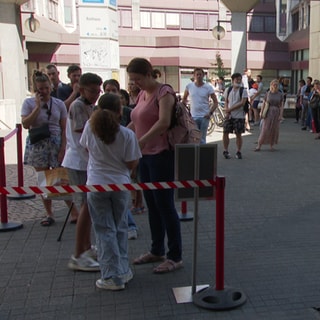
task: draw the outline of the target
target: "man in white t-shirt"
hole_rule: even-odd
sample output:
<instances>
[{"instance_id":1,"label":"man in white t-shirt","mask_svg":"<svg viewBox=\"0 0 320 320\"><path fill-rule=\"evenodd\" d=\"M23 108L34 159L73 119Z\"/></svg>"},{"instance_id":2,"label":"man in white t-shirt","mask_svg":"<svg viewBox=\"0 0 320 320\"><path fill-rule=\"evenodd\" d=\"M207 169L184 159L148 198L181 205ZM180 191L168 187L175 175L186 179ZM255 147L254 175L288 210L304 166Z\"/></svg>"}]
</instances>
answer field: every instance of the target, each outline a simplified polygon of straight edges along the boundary
<instances>
[{"instance_id":1,"label":"man in white t-shirt","mask_svg":"<svg viewBox=\"0 0 320 320\"><path fill-rule=\"evenodd\" d=\"M224 123L223 136L223 141L224 149L223 154L226 159L230 159L231 158L230 154L228 150L229 142L229 133L235 133L236 137L236 143L237 147L236 158L238 159L242 159L241 149L242 145L242 135L245 131L245 113L243 109L244 106L248 97L246 89L242 87L242 75L239 73L235 73L231 76L232 82L232 87L226 89L224 94L225 100L225 105L226 119Z\"/></svg>"},{"instance_id":2,"label":"man in white t-shirt","mask_svg":"<svg viewBox=\"0 0 320 320\"><path fill-rule=\"evenodd\" d=\"M214 88L210 84L203 81L204 75L204 70L200 68L194 68L194 81L188 84L186 87L182 101L185 104L187 104L188 96L190 96L190 104L191 114L201 132L201 139L200 143L205 145L206 140L207 131L211 115L218 106L218 102L216 96L214 92ZM210 96L213 101L213 104L210 108L209 100Z\"/></svg>"},{"instance_id":3,"label":"man in white t-shirt","mask_svg":"<svg viewBox=\"0 0 320 320\"><path fill-rule=\"evenodd\" d=\"M87 150L80 145L80 139L86 123L92 114L94 105L100 95L102 80L98 75L91 73L85 73L80 77L79 86L80 97L72 102L69 109L66 127L66 138L67 142L66 151L62 166L67 168L69 179L71 185L85 185L87 180L87 168L89 156ZM71 257L68 266L71 270L90 271L99 271L99 265L95 258L94 253L91 247L91 219L89 213L86 193L77 194L81 197L81 205L79 217L77 223L75 253Z\"/></svg>"}]
</instances>

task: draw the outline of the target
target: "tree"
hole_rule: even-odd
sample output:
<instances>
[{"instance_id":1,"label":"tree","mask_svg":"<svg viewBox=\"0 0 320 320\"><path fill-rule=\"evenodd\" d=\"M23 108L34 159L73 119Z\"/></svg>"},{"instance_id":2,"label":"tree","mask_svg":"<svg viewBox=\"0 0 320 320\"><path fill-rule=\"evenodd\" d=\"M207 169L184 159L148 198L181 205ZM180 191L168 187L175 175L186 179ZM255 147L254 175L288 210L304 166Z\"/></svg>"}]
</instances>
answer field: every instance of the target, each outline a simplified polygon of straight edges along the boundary
<instances>
[{"instance_id":1,"label":"tree","mask_svg":"<svg viewBox=\"0 0 320 320\"><path fill-rule=\"evenodd\" d=\"M212 66L214 66L214 68L211 73L212 73L212 78L215 76L219 77L223 77L224 78L228 75L230 75L230 70L225 68L224 67L223 61L219 52L217 52L216 55L216 63L211 63Z\"/></svg>"}]
</instances>

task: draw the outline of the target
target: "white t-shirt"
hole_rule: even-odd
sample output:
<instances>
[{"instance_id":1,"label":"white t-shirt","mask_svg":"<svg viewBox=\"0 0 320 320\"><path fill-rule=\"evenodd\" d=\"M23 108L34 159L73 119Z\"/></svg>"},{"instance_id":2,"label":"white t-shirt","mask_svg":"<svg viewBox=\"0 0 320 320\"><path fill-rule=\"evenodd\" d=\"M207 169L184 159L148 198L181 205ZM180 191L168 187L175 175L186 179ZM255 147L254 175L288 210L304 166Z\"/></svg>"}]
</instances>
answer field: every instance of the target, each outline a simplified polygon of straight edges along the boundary
<instances>
[{"instance_id":1,"label":"white t-shirt","mask_svg":"<svg viewBox=\"0 0 320 320\"><path fill-rule=\"evenodd\" d=\"M85 171L87 170L88 160L89 158L87 150L80 145L81 132L76 131L83 131L84 128L87 121L90 117L93 111L93 106L88 104L80 97L73 102L70 107L67 119L66 126L66 138L67 142L65 155L61 166L68 168L78 170Z\"/></svg>"},{"instance_id":2,"label":"white t-shirt","mask_svg":"<svg viewBox=\"0 0 320 320\"><path fill-rule=\"evenodd\" d=\"M236 104L240 102L243 98L248 98L247 91L246 89L243 89L242 96L240 99L240 88L236 89L234 89L233 86L228 96L228 88L225 90L224 95L225 101L229 100L228 101L228 106L231 107ZM245 114L243 110L243 107L238 108L238 109L231 111L231 117L237 119L243 119L245 118Z\"/></svg>"},{"instance_id":3,"label":"white t-shirt","mask_svg":"<svg viewBox=\"0 0 320 320\"><path fill-rule=\"evenodd\" d=\"M88 177L87 184L90 185L99 184L97 185L115 183L117 184L130 183L130 171L127 167L125 162L137 160L141 157L141 153L138 142L134 132L131 130L122 126L116 135L116 138L114 142L110 144L106 144L91 132L90 119L86 124L79 143L89 151L89 160L87 173Z\"/></svg>"},{"instance_id":4,"label":"white t-shirt","mask_svg":"<svg viewBox=\"0 0 320 320\"><path fill-rule=\"evenodd\" d=\"M214 88L208 83L204 83L202 86L198 87L193 81L186 86L186 90L188 91L190 99L191 113L192 117L202 117L206 116L209 112L210 111L209 104L209 98L214 92Z\"/></svg>"}]
</instances>

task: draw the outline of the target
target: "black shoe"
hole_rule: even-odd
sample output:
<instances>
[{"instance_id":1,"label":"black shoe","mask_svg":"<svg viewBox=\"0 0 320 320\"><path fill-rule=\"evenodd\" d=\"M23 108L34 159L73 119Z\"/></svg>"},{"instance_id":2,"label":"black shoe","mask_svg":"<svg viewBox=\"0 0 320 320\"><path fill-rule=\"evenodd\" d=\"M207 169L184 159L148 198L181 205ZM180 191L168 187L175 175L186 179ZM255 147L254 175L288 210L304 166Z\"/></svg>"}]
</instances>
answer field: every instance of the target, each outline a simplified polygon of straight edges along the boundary
<instances>
[{"instance_id":1,"label":"black shoe","mask_svg":"<svg viewBox=\"0 0 320 320\"><path fill-rule=\"evenodd\" d=\"M242 155L240 151L237 152L235 157L238 159L242 159Z\"/></svg>"},{"instance_id":2,"label":"black shoe","mask_svg":"<svg viewBox=\"0 0 320 320\"><path fill-rule=\"evenodd\" d=\"M304 126L305 127L301 127L301 130L305 130L304 131L308 128Z\"/></svg>"},{"instance_id":3,"label":"black shoe","mask_svg":"<svg viewBox=\"0 0 320 320\"><path fill-rule=\"evenodd\" d=\"M225 158L226 159L230 159L231 157L229 152L228 151L224 151L223 154L223 155Z\"/></svg>"}]
</instances>

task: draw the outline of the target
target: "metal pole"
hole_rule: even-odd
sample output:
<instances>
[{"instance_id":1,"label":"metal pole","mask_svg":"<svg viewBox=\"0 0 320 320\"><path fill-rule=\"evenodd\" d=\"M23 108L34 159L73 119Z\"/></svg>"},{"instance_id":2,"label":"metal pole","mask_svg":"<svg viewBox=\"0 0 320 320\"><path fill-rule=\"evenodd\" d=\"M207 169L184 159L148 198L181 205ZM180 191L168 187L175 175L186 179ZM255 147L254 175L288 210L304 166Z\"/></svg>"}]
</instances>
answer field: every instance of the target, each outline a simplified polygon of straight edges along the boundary
<instances>
[{"instance_id":1,"label":"metal pole","mask_svg":"<svg viewBox=\"0 0 320 320\"><path fill-rule=\"evenodd\" d=\"M2 136L0 139L0 186L5 187L6 187L6 179L5 164L4 145L4 139ZM7 203L7 197L5 194L1 194L0 198L1 200L1 223L5 223L4 224L8 223Z\"/></svg>"},{"instance_id":2,"label":"metal pole","mask_svg":"<svg viewBox=\"0 0 320 320\"><path fill-rule=\"evenodd\" d=\"M199 192L199 188L197 187L195 188L194 189L194 222L193 243L193 250L192 271L192 294L193 296L196 292L196 284L197 258L197 254L198 232L198 210ZM195 151L195 158L194 179L197 180L199 179L199 164L200 152L200 148L197 144L194 149Z\"/></svg>"},{"instance_id":3,"label":"metal pole","mask_svg":"<svg viewBox=\"0 0 320 320\"><path fill-rule=\"evenodd\" d=\"M16 124L17 132L17 137L16 135L17 143L17 158L18 184L19 187L22 187L24 183L23 170L22 151L22 128L21 124Z\"/></svg>"},{"instance_id":4,"label":"metal pole","mask_svg":"<svg viewBox=\"0 0 320 320\"><path fill-rule=\"evenodd\" d=\"M224 211L225 207L224 202L225 180L225 177L216 177L216 290L224 290Z\"/></svg>"}]
</instances>

